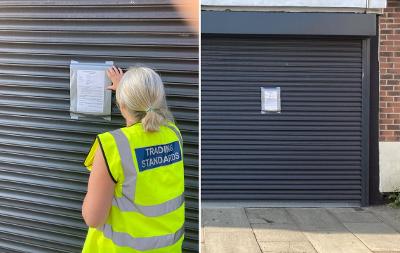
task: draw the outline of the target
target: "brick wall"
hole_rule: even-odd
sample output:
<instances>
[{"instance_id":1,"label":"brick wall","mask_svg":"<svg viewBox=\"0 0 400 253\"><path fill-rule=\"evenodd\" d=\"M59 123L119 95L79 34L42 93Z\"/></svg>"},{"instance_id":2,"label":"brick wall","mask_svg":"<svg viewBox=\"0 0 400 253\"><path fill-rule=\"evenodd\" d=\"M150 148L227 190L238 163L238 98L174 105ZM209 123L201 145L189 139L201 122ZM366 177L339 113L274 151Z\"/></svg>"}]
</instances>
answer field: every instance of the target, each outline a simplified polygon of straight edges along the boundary
<instances>
[{"instance_id":1,"label":"brick wall","mask_svg":"<svg viewBox=\"0 0 400 253\"><path fill-rule=\"evenodd\" d=\"M380 106L379 119L380 133L379 137L380 141L400 141L400 0L388 0L386 9L384 9L384 14L379 18L380 28L380 79Z\"/></svg>"}]
</instances>

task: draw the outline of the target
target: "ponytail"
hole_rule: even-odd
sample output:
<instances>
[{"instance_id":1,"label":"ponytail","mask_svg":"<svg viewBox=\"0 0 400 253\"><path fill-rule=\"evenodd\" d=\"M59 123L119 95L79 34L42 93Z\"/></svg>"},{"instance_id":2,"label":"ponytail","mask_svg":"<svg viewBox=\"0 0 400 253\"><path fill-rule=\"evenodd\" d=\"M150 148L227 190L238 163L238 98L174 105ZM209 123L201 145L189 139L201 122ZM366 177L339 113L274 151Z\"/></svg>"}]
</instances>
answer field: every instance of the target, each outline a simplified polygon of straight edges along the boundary
<instances>
[{"instance_id":1,"label":"ponytail","mask_svg":"<svg viewBox=\"0 0 400 253\"><path fill-rule=\"evenodd\" d=\"M142 119L141 121L144 129L147 132L151 132L158 131L160 126L166 123L166 119L161 115L154 110L150 109L152 110L148 110L145 115Z\"/></svg>"}]
</instances>

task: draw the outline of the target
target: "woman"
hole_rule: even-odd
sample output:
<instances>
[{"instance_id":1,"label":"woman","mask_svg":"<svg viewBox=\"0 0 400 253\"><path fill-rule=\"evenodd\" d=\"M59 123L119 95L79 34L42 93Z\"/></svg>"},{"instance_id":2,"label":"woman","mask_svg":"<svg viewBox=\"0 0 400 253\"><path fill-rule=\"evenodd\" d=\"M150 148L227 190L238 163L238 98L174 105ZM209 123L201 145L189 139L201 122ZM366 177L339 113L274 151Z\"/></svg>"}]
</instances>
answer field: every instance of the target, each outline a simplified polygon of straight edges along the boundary
<instances>
[{"instance_id":1,"label":"woman","mask_svg":"<svg viewBox=\"0 0 400 253\"><path fill-rule=\"evenodd\" d=\"M113 67L106 72L114 84L108 88L116 91L116 98L121 112L126 121L126 127L98 135L85 161L85 166L91 171L88 184L88 190L83 203L82 214L86 224L90 226L84 246L83 252L93 253L97 252L112 253L149 252L153 253L170 252L181 252L183 238L184 214L184 175L182 151L182 139L179 131L175 125L167 106L163 84L161 79L157 73L146 67L131 67L124 75L121 69Z\"/></svg>"}]
</instances>

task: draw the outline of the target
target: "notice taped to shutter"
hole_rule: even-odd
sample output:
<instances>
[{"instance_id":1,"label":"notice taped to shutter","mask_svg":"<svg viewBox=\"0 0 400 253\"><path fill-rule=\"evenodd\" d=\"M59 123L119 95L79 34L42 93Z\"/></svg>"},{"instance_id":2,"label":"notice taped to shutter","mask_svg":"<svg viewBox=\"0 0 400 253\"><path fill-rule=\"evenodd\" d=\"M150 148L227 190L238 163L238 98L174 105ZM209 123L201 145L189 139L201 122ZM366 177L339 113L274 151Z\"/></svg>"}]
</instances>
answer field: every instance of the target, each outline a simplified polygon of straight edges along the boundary
<instances>
[{"instance_id":1,"label":"notice taped to shutter","mask_svg":"<svg viewBox=\"0 0 400 253\"><path fill-rule=\"evenodd\" d=\"M77 70L77 111L81 112L90 113L100 113L103 111L104 103L104 96L105 76L103 70Z\"/></svg>"},{"instance_id":2,"label":"notice taped to shutter","mask_svg":"<svg viewBox=\"0 0 400 253\"><path fill-rule=\"evenodd\" d=\"M266 88L262 87L261 90L261 111L262 113L271 112L276 112L280 113L281 109L280 92L280 87Z\"/></svg>"},{"instance_id":3,"label":"notice taped to shutter","mask_svg":"<svg viewBox=\"0 0 400 253\"><path fill-rule=\"evenodd\" d=\"M104 63L82 63L72 60L70 66L70 114L72 119L79 119L79 117L85 117L89 116L94 117L101 117L107 120L111 120L111 90L107 90L107 86L111 85L111 81L106 74L106 70L114 65L112 61L107 61Z\"/></svg>"}]
</instances>

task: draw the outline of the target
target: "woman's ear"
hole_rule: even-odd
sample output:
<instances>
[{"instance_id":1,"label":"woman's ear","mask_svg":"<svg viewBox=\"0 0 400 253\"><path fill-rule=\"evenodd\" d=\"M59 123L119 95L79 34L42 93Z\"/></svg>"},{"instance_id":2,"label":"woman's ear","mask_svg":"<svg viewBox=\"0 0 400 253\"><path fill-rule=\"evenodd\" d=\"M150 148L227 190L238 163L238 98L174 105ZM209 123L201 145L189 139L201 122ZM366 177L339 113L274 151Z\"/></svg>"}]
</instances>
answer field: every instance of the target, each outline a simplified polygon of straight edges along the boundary
<instances>
[{"instance_id":1,"label":"woman's ear","mask_svg":"<svg viewBox=\"0 0 400 253\"><path fill-rule=\"evenodd\" d=\"M121 112L121 113L125 120L131 121L133 119L131 119L132 117L130 116L126 107L124 104L119 104L119 108Z\"/></svg>"}]
</instances>

